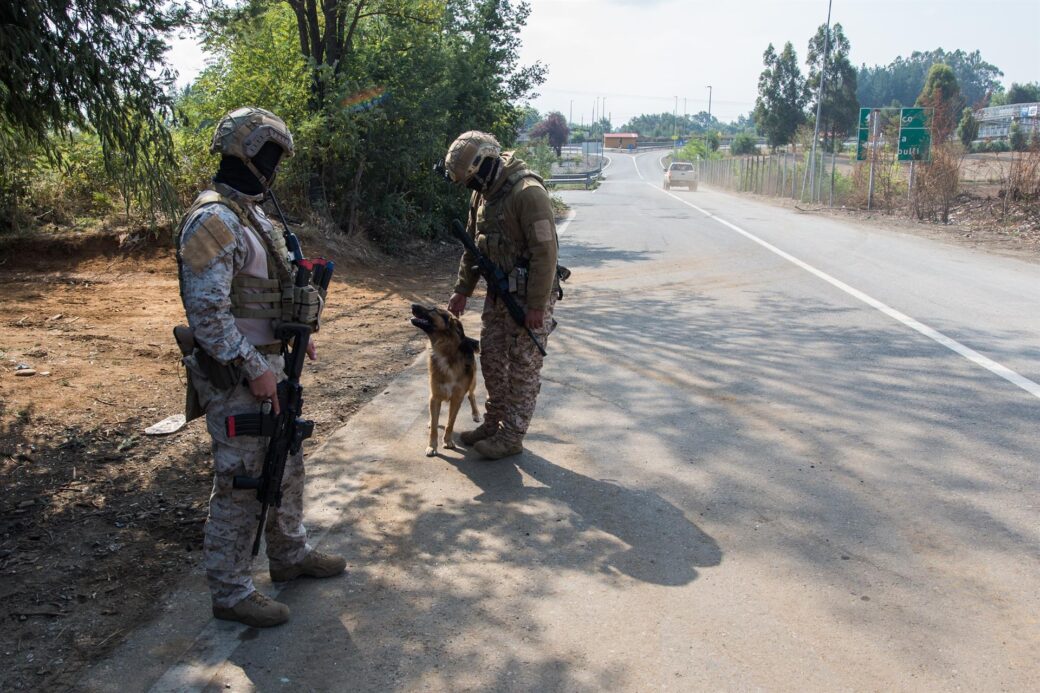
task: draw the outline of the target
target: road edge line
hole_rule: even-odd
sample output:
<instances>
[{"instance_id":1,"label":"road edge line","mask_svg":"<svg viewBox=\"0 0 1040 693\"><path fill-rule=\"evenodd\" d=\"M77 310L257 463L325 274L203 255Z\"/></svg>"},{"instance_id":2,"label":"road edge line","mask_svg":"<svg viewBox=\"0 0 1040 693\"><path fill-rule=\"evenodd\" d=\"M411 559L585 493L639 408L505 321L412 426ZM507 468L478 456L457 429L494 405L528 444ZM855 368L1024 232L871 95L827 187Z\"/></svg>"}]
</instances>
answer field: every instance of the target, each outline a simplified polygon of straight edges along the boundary
<instances>
[{"instance_id":1,"label":"road edge line","mask_svg":"<svg viewBox=\"0 0 1040 693\"><path fill-rule=\"evenodd\" d=\"M1017 386L1040 400L1040 384L993 360L931 327L922 323L807 263L728 221L668 191L660 190L648 182L649 186L729 228L793 264L910 328L983 368Z\"/></svg>"}]
</instances>

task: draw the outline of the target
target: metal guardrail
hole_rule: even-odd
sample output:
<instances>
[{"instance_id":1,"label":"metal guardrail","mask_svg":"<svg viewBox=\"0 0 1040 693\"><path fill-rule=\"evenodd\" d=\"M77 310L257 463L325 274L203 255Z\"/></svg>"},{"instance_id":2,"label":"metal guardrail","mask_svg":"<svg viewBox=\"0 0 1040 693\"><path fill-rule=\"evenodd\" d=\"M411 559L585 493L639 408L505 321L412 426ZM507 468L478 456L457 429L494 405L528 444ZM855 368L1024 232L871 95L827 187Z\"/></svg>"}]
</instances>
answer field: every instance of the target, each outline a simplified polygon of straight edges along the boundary
<instances>
[{"instance_id":1,"label":"metal guardrail","mask_svg":"<svg viewBox=\"0 0 1040 693\"><path fill-rule=\"evenodd\" d=\"M574 184L578 183L582 183L587 191L595 181L602 177L603 166L596 170L572 174L558 174L553 176L545 181L549 185L570 183Z\"/></svg>"}]
</instances>

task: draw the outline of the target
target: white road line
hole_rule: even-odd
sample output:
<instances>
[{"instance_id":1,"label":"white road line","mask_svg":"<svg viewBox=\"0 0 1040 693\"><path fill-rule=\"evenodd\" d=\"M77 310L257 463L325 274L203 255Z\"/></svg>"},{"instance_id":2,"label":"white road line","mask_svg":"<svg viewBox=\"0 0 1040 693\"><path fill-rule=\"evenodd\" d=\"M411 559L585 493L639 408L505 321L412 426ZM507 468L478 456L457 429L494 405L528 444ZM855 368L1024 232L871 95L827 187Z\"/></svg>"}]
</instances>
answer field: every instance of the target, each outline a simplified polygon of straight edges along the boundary
<instances>
[{"instance_id":1,"label":"white road line","mask_svg":"<svg viewBox=\"0 0 1040 693\"><path fill-rule=\"evenodd\" d=\"M576 215L576 213L573 209L568 212L565 218L557 227L557 235L558 237L564 233L569 225Z\"/></svg>"},{"instance_id":2,"label":"white road line","mask_svg":"<svg viewBox=\"0 0 1040 693\"><path fill-rule=\"evenodd\" d=\"M825 281L835 287L967 359L1012 383L1040 400L1040 384L1033 381L1002 365L932 328L914 319L878 300L795 257L745 230L672 193L659 189L651 184L646 183L655 189L690 207L747 238L786 260Z\"/></svg>"},{"instance_id":3,"label":"white road line","mask_svg":"<svg viewBox=\"0 0 1040 693\"><path fill-rule=\"evenodd\" d=\"M644 176L639 169L637 161L638 156L633 156L631 159L638 175L641 180L645 180Z\"/></svg>"}]
</instances>

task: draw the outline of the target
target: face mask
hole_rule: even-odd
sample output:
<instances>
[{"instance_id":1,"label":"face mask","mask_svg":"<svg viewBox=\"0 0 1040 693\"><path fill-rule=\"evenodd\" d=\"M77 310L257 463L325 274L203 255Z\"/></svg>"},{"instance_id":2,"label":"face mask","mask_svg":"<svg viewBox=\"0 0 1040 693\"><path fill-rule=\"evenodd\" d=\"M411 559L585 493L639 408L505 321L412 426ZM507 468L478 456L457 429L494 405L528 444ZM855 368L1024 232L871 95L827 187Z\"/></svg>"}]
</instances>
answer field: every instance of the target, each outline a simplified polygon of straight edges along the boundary
<instances>
[{"instance_id":1,"label":"face mask","mask_svg":"<svg viewBox=\"0 0 1040 693\"><path fill-rule=\"evenodd\" d=\"M501 162L498 157L489 156L484 159L475 175L471 178L466 187L479 193L485 192L497 175Z\"/></svg>"}]
</instances>

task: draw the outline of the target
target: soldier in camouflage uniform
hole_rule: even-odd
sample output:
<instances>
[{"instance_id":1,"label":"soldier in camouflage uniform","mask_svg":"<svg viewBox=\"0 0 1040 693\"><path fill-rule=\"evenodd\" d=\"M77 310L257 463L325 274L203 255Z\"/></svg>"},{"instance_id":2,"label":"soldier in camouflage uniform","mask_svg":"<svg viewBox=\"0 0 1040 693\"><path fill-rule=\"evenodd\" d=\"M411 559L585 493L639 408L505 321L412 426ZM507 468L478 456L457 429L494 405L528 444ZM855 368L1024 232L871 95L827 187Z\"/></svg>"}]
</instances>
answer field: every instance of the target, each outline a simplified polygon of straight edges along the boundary
<instances>
[{"instance_id":1,"label":"soldier in camouflage uniform","mask_svg":"<svg viewBox=\"0 0 1040 693\"><path fill-rule=\"evenodd\" d=\"M282 290L293 283L284 234L275 228L260 205L274 179L281 158L294 155L292 137L281 118L259 108L241 108L227 115L217 127L210 150L223 156L211 190L202 192L184 218L178 232L178 257L181 294L196 349L184 358L189 378L189 419L204 412L212 444L215 474L204 538L204 559L215 617L258 627L275 626L288 620L289 608L255 590L250 574L251 544L260 510L255 490L233 490L232 483L235 475L259 476L269 439L264 437L227 437L224 421L226 416L257 410L257 402L269 401L277 413L277 382L285 378L279 340L275 339L274 324L281 317L300 318L283 314ZM286 461L281 507L271 508L265 532L271 579L284 582L301 576L328 577L344 572L344 558L320 553L308 545L303 519L304 466L301 452ZM311 347L307 354L312 360L317 354Z\"/></svg>"},{"instance_id":2,"label":"soldier in camouflage uniform","mask_svg":"<svg viewBox=\"0 0 1040 693\"><path fill-rule=\"evenodd\" d=\"M557 274L558 243L551 201L541 178L526 168L524 162L501 150L493 135L472 130L459 136L449 149L445 162L446 175L456 184L472 190L468 229L479 249L509 276L510 288L526 312L526 322L544 347L554 324L553 311L559 290ZM470 445L486 459L497 459L522 453L522 440L529 427L540 388L540 371L544 359L523 328L514 321L502 301L489 289L482 311L481 368L488 394L484 421L478 428L459 436L464 444ZM447 309L460 316L480 277L468 252L461 259L457 283Z\"/></svg>"}]
</instances>

